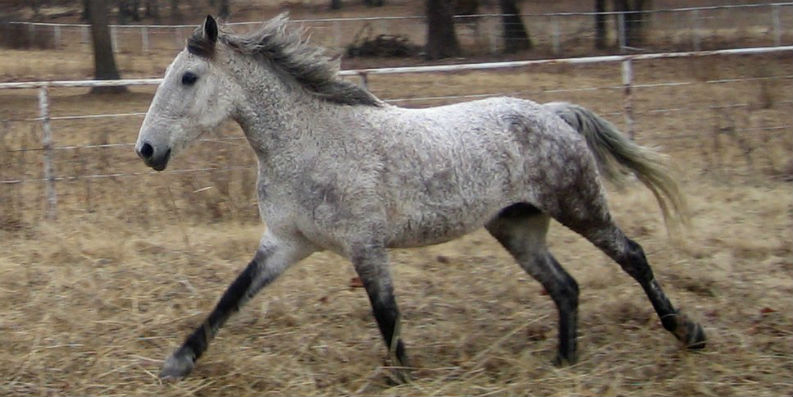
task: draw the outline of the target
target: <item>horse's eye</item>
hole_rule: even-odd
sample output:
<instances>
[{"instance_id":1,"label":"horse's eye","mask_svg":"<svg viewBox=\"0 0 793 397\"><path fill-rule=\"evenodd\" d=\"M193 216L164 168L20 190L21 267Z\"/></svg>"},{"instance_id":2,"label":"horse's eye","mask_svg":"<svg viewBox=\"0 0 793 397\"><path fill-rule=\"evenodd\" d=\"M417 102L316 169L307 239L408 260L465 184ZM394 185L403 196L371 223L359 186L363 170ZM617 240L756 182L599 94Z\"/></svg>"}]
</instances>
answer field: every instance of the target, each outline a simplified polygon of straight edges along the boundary
<instances>
[{"instance_id":1,"label":"horse's eye","mask_svg":"<svg viewBox=\"0 0 793 397\"><path fill-rule=\"evenodd\" d=\"M198 76L191 72L186 72L182 77L182 84L187 86L191 86L192 85L197 81L198 77Z\"/></svg>"}]
</instances>

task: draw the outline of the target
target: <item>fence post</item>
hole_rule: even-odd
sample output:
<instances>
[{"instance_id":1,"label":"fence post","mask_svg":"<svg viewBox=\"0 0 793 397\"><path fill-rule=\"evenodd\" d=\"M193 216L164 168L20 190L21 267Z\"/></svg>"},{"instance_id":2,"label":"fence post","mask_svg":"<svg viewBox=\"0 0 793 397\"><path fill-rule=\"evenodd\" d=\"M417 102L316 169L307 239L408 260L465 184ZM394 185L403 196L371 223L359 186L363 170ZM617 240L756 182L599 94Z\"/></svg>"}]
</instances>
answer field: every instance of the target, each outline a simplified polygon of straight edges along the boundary
<instances>
[{"instance_id":1,"label":"fence post","mask_svg":"<svg viewBox=\"0 0 793 397\"><path fill-rule=\"evenodd\" d=\"M488 26L487 31L488 40L489 48L489 54L496 54L498 45L497 41L499 37L498 24L495 22L490 21L487 25ZM488 17L491 18L496 18L494 17Z\"/></svg>"},{"instance_id":2,"label":"fence post","mask_svg":"<svg viewBox=\"0 0 793 397\"><path fill-rule=\"evenodd\" d=\"M185 43L184 41L182 29L179 27L175 27L175 33L177 48L181 48L184 47Z\"/></svg>"},{"instance_id":3,"label":"fence post","mask_svg":"<svg viewBox=\"0 0 793 397\"><path fill-rule=\"evenodd\" d=\"M558 16L554 15L551 20L552 26L552 50L554 55L558 55L561 51L560 44L560 27L559 20Z\"/></svg>"},{"instance_id":4,"label":"fence post","mask_svg":"<svg viewBox=\"0 0 793 397\"><path fill-rule=\"evenodd\" d=\"M61 41L61 28L58 24L53 27L53 33L54 49L58 49L60 47Z\"/></svg>"},{"instance_id":5,"label":"fence post","mask_svg":"<svg viewBox=\"0 0 793 397\"><path fill-rule=\"evenodd\" d=\"M87 25L82 25L81 28L81 43L86 44L84 43L89 43L88 30L88 29Z\"/></svg>"},{"instance_id":6,"label":"fence post","mask_svg":"<svg viewBox=\"0 0 793 397\"><path fill-rule=\"evenodd\" d=\"M770 7L772 7L772 19L774 42L774 46L781 46L781 28L779 6L778 4L774 4Z\"/></svg>"},{"instance_id":7,"label":"fence post","mask_svg":"<svg viewBox=\"0 0 793 397\"><path fill-rule=\"evenodd\" d=\"M625 12L620 12L617 14L618 24L617 28L618 38L618 44L621 52L626 52L626 39Z\"/></svg>"},{"instance_id":8,"label":"fence post","mask_svg":"<svg viewBox=\"0 0 793 397\"><path fill-rule=\"evenodd\" d=\"M148 30L146 26L141 27L141 32L142 50L144 55L148 55L149 53L149 41Z\"/></svg>"},{"instance_id":9,"label":"fence post","mask_svg":"<svg viewBox=\"0 0 793 397\"><path fill-rule=\"evenodd\" d=\"M47 204L46 219L53 220L56 218L57 200L52 162L52 137L50 123L48 87L42 86L39 90L39 95L38 95L40 111L40 117L42 124L42 144L44 156L43 161L43 170L46 187Z\"/></svg>"},{"instance_id":10,"label":"fence post","mask_svg":"<svg viewBox=\"0 0 793 397\"><path fill-rule=\"evenodd\" d=\"M622 79L624 90L624 115L626 123L626 129L628 134L631 139L635 139L634 122L632 100L632 85L633 75L632 60L628 58L622 61Z\"/></svg>"},{"instance_id":11,"label":"fence post","mask_svg":"<svg viewBox=\"0 0 793 397\"><path fill-rule=\"evenodd\" d=\"M111 25L110 29L111 35L111 41L112 49L114 53L118 53L119 52L117 32L118 30L116 26Z\"/></svg>"},{"instance_id":12,"label":"fence post","mask_svg":"<svg viewBox=\"0 0 793 397\"><path fill-rule=\"evenodd\" d=\"M366 72L359 72L359 75L361 83L362 88L368 90L368 76Z\"/></svg>"},{"instance_id":13,"label":"fence post","mask_svg":"<svg viewBox=\"0 0 793 397\"><path fill-rule=\"evenodd\" d=\"M342 33L341 26L341 22L337 20L336 20L332 22L332 26L334 39L334 44L337 49L341 49L345 47L344 46L341 41Z\"/></svg>"},{"instance_id":14,"label":"fence post","mask_svg":"<svg viewBox=\"0 0 793 397\"><path fill-rule=\"evenodd\" d=\"M700 17L698 9L694 9L690 15L690 30L692 38L692 45L694 51L700 51L701 49L699 31L699 23Z\"/></svg>"}]
</instances>

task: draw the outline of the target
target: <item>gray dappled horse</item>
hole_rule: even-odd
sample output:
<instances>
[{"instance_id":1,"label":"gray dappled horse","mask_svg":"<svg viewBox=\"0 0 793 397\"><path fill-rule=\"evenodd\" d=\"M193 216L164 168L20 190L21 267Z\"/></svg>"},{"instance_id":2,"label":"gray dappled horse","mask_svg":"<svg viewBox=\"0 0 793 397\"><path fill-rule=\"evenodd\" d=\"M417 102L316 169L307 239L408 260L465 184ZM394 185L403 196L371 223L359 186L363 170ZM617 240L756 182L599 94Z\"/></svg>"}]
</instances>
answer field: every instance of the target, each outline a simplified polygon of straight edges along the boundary
<instances>
[{"instance_id":1,"label":"gray dappled horse","mask_svg":"<svg viewBox=\"0 0 793 397\"><path fill-rule=\"evenodd\" d=\"M610 216L599 175L615 180L631 173L655 194L666 218L679 216L685 205L673 180L665 172L659 155L624 138L613 125L586 109L566 103L539 104L526 100L502 97L423 109L406 109L384 103L364 89L338 77L338 64L324 56L322 49L307 44L300 30L287 29L287 18L283 14L264 24L258 31L243 36L220 31L214 19L209 16L168 68L143 122L135 148L139 156L155 170L165 170L170 158L206 131L214 129L229 118L240 124L258 159L258 196L260 213L267 227L251 262L225 292L212 312L165 362L160 377L184 378L229 316L291 265L319 250L331 250L350 259L370 298L375 318L395 366L409 366L399 329L400 316L394 296L386 248L423 246L448 241L485 226L527 272L542 284L559 308L558 363L576 361L578 285L549 252L545 240L551 217L578 233L611 257L643 287L664 327L691 349L705 346L704 329L674 308L655 278L640 246L623 234Z\"/></svg>"}]
</instances>

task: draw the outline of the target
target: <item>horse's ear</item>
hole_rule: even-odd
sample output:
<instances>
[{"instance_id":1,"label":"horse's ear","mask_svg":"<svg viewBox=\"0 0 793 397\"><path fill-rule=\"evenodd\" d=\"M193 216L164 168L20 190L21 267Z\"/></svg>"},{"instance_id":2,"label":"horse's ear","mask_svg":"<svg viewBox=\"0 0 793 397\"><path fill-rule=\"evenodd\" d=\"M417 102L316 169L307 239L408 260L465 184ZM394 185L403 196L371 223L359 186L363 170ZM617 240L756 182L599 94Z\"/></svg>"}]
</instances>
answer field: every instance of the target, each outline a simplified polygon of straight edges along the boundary
<instances>
[{"instance_id":1,"label":"horse's ear","mask_svg":"<svg viewBox=\"0 0 793 397\"><path fill-rule=\"evenodd\" d=\"M210 15L207 15L206 19L203 25L203 34L204 38L213 43L217 42L218 32L218 28L216 20Z\"/></svg>"}]
</instances>

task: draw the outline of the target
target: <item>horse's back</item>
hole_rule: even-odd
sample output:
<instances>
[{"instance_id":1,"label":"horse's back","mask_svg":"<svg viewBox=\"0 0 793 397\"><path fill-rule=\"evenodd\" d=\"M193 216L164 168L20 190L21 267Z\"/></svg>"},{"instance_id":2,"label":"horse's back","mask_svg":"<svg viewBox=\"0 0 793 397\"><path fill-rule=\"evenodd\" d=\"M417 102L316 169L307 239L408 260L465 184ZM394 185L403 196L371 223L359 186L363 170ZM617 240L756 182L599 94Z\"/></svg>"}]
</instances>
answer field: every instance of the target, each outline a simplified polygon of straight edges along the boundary
<instances>
[{"instance_id":1,"label":"horse's back","mask_svg":"<svg viewBox=\"0 0 793 397\"><path fill-rule=\"evenodd\" d=\"M554 187L557 177L566 177L565 167L576 160L585 144L580 136L562 120L535 102L513 98L491 98L483 100L425 109L389 109L395 113L391 131L382 138L384 158L383 177L386 217L390 228L389 245L394 247L415 246L447 241L477 229L509 205L524 201L542 208L541 202Z\"/></svg>"}]
</instances>

